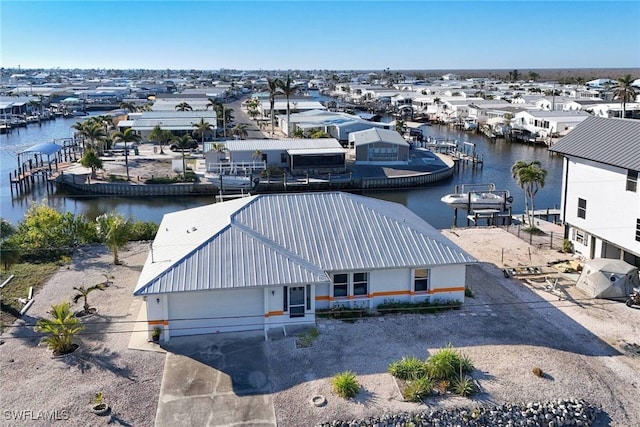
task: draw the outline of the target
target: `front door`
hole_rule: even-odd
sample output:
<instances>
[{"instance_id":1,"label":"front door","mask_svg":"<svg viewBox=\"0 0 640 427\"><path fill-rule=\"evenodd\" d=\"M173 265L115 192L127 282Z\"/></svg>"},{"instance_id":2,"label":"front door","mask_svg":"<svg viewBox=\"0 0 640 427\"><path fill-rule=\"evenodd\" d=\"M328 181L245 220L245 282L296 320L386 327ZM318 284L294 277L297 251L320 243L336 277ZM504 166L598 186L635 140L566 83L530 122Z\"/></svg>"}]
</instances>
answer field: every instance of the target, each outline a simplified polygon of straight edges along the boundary
<instances>
[{"instance_id":1,"label":"front door","mask_svg":"<svg viewBox=\"0 0 640 427\"><path fill-rule=\"evenodd\" d=\"M305 287L304 286L300 287L289 287L289 310L290 318L304 317L305 313Z\"/></svg>"}]
</instances>

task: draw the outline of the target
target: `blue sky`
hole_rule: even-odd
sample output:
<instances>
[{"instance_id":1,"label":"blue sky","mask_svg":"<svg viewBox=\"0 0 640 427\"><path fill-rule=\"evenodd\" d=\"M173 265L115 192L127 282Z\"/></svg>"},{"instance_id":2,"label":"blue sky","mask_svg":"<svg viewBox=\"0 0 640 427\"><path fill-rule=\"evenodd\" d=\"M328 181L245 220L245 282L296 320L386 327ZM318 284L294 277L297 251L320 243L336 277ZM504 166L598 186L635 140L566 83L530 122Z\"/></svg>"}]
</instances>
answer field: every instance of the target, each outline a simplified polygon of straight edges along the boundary
<instances>
[{"instance_id":1,"label":"blue sky","mask_svg":"<svg viewBox=\"0 0 640 427\"><path fill-rule=\"evenodd\" d=\"M46 2L1 0L0 5L0 62L3 67L51 68L256 69L442 69L587 68L640 67L640 2L636 0L619 2L607 1L516 2L502 1L348 1L344 2L284 1L80 1Z\"/></svg>"}]
</instances>

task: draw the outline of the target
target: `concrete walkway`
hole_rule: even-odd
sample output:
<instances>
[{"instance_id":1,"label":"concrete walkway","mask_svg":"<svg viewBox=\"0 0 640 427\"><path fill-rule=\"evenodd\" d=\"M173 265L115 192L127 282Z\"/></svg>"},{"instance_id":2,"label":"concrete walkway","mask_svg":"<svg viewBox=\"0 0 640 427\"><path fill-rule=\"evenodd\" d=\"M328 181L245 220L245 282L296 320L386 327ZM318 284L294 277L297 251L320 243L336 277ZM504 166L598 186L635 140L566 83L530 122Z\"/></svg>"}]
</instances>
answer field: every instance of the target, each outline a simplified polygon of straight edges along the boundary
<instances>
[{"instance_id":1,"label":"concrete walkway","mask_svg":"<svg viewBox=\"0 0 640 427\"><path fill-rule=\"evenodd\" d=\"M155 427L226 426L276 427L276 422L263 334L259 333L230 333L224 334L172 338L171 343L165 347L168 352L164 371L155 423Z\"/></svg>"}]
</instances>

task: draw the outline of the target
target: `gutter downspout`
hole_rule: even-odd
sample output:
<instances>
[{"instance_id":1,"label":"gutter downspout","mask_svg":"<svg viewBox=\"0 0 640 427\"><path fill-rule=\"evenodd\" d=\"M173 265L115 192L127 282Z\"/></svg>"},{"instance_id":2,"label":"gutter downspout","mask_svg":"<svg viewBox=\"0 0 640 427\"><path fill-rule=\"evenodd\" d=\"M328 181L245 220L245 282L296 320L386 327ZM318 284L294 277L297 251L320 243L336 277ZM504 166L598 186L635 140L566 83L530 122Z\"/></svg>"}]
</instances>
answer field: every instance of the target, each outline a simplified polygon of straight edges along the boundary
<instances>
[{"instance_id":1,"label":"gutter downspout","mask_svg":"<svg viewBox=\"0 0 640 427\"><path fill-rule=\"evenodd\" d=\"M564 203L562 207L562 217L564 224L564 239L569 239L569 226L566 222L566 215L567 197L568 189L569 181L568 183L569 162L568 158L564 155L565 170L564 183L565 181L563 199L564 199Z\"/></svg>"}]
</instances>

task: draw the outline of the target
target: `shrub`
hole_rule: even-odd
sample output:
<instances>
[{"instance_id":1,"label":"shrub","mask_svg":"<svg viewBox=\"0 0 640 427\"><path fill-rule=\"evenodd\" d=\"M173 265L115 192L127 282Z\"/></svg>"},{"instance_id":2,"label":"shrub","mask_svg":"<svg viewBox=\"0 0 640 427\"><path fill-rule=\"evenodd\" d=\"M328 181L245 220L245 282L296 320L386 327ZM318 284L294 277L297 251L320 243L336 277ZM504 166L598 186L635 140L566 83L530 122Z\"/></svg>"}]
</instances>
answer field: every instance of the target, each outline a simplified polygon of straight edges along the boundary
<instances>
[{"instance_id":1,"label":"shrub","mask_svg":"<svg viewBox=\"0 0 640 427\"><path fill-rule=\"evenodd\" d=\"M422 377L409 382L403 391L403 397L407 400L413 402L421 402L424 398L430 394L433 388L433 384L432 380L427 377Z\"/></svg>"},{"instance_id":2,"label":"shrub","mask_svg":"<svg viewBox=\"0 0 640 427\"><path fill-rule=\"evenodd\" d=\"M53 305L50 313L53 319L42 319L37 322L36 327L36 331L45 333L47 335L40 340L47 345L56 355L66 354L74 351L77 346L72 342L75 335L82 331L83 326L79 324L79 320L71 313L69 301L57 305Z\"/></svg>"},{"instance_id":3,"label":"shrub","mask_svg":"<svg viewBox=\"0 0 640 427\"><path fill-rule=\"evenodd\" d=\"M439 394L446 394L451 386L451 385L450 381L446 380L440 380L436 382L435 387Z\"/></svg>"},{"instance_id":4,"label":"shrub","mask_svg":"<svg viewBox=\"0 0 640 427\"><path fill-rule=\"evenodd\" d=\"M462 373L469 373L473 370L473 366L469 358L463 355L449 344L447 346L439 350L433 355L427 359L426 366L429 377L435 380L447 380L452 381L456 376L458 371L462 369Z\"/></svg>"},{"instance_id":5,"label":"shrub","mask_svg":"<svg viewBox=\"0 0 640 427\"><path fill-rule=\"evenodd\" d=\"M472 298L475 296L473 292L470 288L466 287L465 288L465 297Z\"/></svg>"},{"instance_id":6,"label":"shrub","mask_svg":"<svg viewBox=\"0 0 640 427\"><path fill-rule=\"evenodd\" d=\"M314 327L310 329L304 333L297 335L297 345L300 347L310 347L313 343L318 337L319 333L318 329Z\"/></svg>"},{"instance_id":7,"label":"shrub","mask_svg":"<svg viewBox=\"0 0 640 427\"><path fill-rule=\"evenodd\" d=\"M456 300L454 301L444 301L440 300L417 302L417 303L387 300L376 307L377 311L382 314L406 313L408 314L429 313L433 313L460 308L461 302Z\"/></svg>"},{"instance_id":8,"label":"shrub","mask_svg":"<svg viewBox=\"0 0 640 427\"><path fill-rule=\"evenodd\" d=\"M463 375L458 377L453 381L452 386L453 391L458 395L463 397L467 397L475 392L475 385L471 377Z\"/></svg>"},{"instance_id":9,"label":"shrub","mask_svg":"<svg viewBox=\"0 0 640 427\"><path fill-rule=\"evenodd\" d=\"M411 357L404 357L399 361L392 362L389 366L388 371L394 377L404 380L415 380L427 376L427 368L425 362L412 355Z\"/></svg>"},{"instance_id":10,"label":"shrub","mask_svg":"<svg viewBox=\"0 0 640 427\"><path fill-rule=\"evenodd\" d=\"M322 318L327 318L345 320L347 321L352 320L359 318L368 317L370 314L365 308L359 307L350 308L350 307L342 305L337 305L327 309L321 309L316 311L316 316Z\"/></svg>"},{"instance_id":11,"label":"shrub","mask_svg":"<svg viewBox=\"0 0 640 427\"><path fill-rule=\"evenodd\" d=\"M532 373L536 376L541 378L544 377L544 373L542 369L536 366L532 369Z\"/></svg>"},{"instance_id":12,"label":"shrub","mask_svg":"<svg viewBox=\"0 0 640 427\"><path fill-rule=\"evenodd\" d=\"M345 371L337 374L332 378L332 382L333 390L337 395L346 399L352 398L358 394L360 387L357 382L356 377L354 373L350 371Z\"/></svg>"},{"instance_id":13,"label":"shrub","mask_svg":"<svg viewBox=\"0 0 640 427\"><path fill-rule=\"evenodd\" d=\"M131 224L131 231L130 240L135 241L145 241L154 239L159 227L158 224L151 221L146 222L140 221L136 221Z\"/></svg>"},{"instance_id":14,"label":"shrub","mask_svg":"<svg viewBox=\"0 0 640 427\"><path fill-rule=\"evenodd\" d=\"M568 239L564 239L563 241L562 250L563 252L568 253L572 252L573 251L573 247L572 242Z\"/></svg>"}]
</instances>

